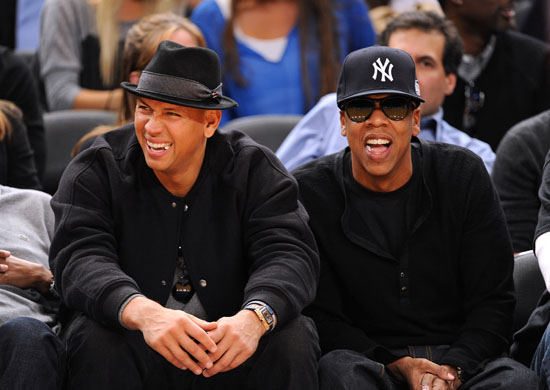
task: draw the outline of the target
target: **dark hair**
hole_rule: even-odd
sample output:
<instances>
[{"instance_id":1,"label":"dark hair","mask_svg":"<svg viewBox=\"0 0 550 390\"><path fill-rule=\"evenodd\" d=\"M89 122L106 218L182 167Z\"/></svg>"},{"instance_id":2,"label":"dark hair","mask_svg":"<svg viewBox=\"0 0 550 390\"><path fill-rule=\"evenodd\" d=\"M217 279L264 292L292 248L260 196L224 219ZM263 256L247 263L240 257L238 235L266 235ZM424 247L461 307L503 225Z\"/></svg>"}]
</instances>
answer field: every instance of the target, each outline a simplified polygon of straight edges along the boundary
<instances>
[{"instance_id":1,"label":"dark hair","mask_svg":"<svg viewBox=\"0 0 550 390\"><path fill-rule=\"evenodd\" d=\"M301 72L306 99L306 107L311 107L321 96L335 91L340 67L340 50L337 32L336 19L332 12L333 5L330 0L296 0L299 4L298 21L300 41ZM234 21L239 9L239 5L247 0L232 0L231 13L227 20L223 33L224 61L224 73L229 75L242 87L246 87L246 81L239 69L239 58L237 46L233 32L234 28ZM313 96L307 69L306 50L311 49L312 46L316 47L319 54L318 58L320 73L320 81L319 96ZM307 37L311 35L319 38L317 43L310 42ZM274 0L254 0L260 4L270 2Z\"/></svg>"},{"instance_id":2,"label":"dark hair","mask_svg":"<svg viewBox=\"0 0 550 390\"><path fill-rule=\"evenodd\" d=\"M393 33L398 30L403 30L416 29L427 32L436 31L440 32L445 38L445 43L442 61L446 74L452 73L456 74L462 58L463 50L462 40L453 22L443 16L431 11L427 12L417 11L415 12L406 12L399 15L390 21L386 28L378 38L378 44L387 46L390 38Z\"/></svg>"}]
</instances>

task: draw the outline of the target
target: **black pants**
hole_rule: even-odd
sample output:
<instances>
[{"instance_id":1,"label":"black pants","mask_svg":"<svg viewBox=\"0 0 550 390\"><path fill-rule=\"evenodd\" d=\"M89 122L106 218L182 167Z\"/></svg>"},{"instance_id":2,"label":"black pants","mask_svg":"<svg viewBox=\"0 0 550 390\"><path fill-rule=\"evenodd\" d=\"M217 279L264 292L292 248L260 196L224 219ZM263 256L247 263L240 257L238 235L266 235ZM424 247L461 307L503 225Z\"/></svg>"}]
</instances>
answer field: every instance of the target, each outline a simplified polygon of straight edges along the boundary
<instances>
[{"instance_id":1,"label":"black pants","mask_svg":"<svg viewBox=\"0 0 550 390\"><path fill-rule=\"evenodd\" d=\"M323 356L319 362L320 385L321 390L408 390L409 388L405 383L399 382L387 372L385 365L369 359L360 353L348 350L335 350ZM523 365L509 358L498 358L488 362L483 370L460 386L459 390L535 390L539 389L539 378L535 373ZM449 346L424 346L420 347L409 347L406 352L409 356L431 360L436 360L445 353Z\"/></svg>"},{"instance_id":2,"label":"black pants","mask_svg":"<svg viewBox=\"0 0 550 390\"><path fill-rule=\"evenodd\" d=\"M313 321L307 317L301 316L261 339L256 353L242 365L230 371L208 378L197 376L188 370L183 371L175 367L147 345L140 331L115 330L109 329L83 315L73 321L65 335L68 352L68 370L67 377L68 389L106 389L176 389L180 390L197 389L233 389L314 390L318 389L317 363L320 353L317 333Z\"/></svg>"}]
</instances>

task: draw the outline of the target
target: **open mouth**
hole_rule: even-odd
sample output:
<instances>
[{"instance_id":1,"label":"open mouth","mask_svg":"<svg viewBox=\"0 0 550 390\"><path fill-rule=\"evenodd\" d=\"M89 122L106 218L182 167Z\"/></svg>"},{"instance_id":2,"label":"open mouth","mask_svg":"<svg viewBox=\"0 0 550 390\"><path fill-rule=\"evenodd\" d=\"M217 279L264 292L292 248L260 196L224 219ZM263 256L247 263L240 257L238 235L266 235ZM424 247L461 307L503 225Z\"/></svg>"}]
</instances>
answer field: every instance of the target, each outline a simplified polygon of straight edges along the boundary
<instances>
[{"instance_id":1,"label":"open mouth","mask_svg":"<svg viewBox=\"0 0 550 390\"><path fill-rule=\"evenodd\" d=\"M381 138L375 138L371 139L366 140L366 148L369 153L377 154L381 154L386 152L391 145L391 141L387 139Z\"/></svg>"},{"instance_id":2,"label":"open mouth","mask_svg":"<svg viewBox=\"0 0 550 390\"><path fill-rule=\"evenodd\" d=\"M145 142L147 143L147 147L153 151L159 152L162 151L168 150L171 148L172 144L173 143L154 143L148 140Z\"/></svg>"}]
</instances>

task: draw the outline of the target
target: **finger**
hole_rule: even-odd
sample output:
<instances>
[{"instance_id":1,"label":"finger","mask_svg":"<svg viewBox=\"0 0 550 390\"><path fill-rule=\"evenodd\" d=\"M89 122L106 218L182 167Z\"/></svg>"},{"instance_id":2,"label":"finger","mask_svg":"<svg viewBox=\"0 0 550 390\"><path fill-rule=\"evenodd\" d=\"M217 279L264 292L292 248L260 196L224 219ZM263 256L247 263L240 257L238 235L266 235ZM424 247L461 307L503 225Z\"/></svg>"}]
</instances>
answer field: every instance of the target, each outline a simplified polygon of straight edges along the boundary
<instances>
[{"instance_id":1,"label":"finger","mask_svg":"<svg viewBox=\"0 0 550 390\"><path fill-rule=\"evenodd\" d=\"M219 372L225 372L233 369L238 367L251 357L248 353L242 352L241 352L234 358L232 362L221 371Z\"/></svg>"},{"instance_id":2,"label":"finger","mask_svg":"<svg viewBox=\"0 0 550 390\"><path fill-rule=\"evenodd\" d=\"M216 352L217 348L216 342L212 339L206 331L195 324L195 326L189 326L187 330L188 335L192 337L195 341L192 340L195 345L198 343L202 345L209 351L213 353ZM184 347L187 351L187 347L192 347L189 345L185 345Z\"/></svg>"},{"instance_id":3,"label":"finger","mask_svg":"<svg viewBox=\"0 0 550 390\"><path fill-rule=\"evenodd\" d=\"M435 378L435 379L433 382L433 390L449 390L453 389L452 384L452 382L446 381L443 380L439 378Z\"/></svg>"},{"instance_id":4,"label":"finger","mask_svg":"<svg viewBox=\"0 0 550 390\"><path fill-rule=\"evenodd\" d=\"M1 250L0 248L0 258L6 258L11 256L11 253L10 252L6 250Z\"/></svg>"},{"instance_id":5,"label":"finger","mask_svg":"<svg viewBox=\"0 0 550 390\"><path fill-rule=\"evenodd\" d=\"M422 359L423 363L422 364L422 369L426 372L434 375L442 379L443 380L453 380L455 379L453 375L451 374L450 370L443 366L441 366L435 363L425 359Z\"/></svg>"},{"instance_id":6,"label":"finger","mask_svg":"<svg viewBox=\"0 0 550 390\"><path fill-rule=\"evenodd\" d=\"M218 325L217 322L211 322L205 321L192 315L189 315L189 318L196 324L206 331L211 331L217 328Z\"/></svg>"},{"instance_id":7,"label":"finger","mask_svg":"<svg viewBox=\"0 0 550 390\"><path fill-rule=\"evenodd\" d=\"M188 368L186 364L183 362L186 360L185 357L180 356L176 357L174 353L168 348L163 345L155 349L159 354L163 356L166 360L176 367L182 370L187 370ZM192 362L191 358L189 360Z\"/></svg>"},{"instance_id":8,"label":"finger","mask_svg":"<svg viewBox=\"0 0 550 390\"><path fill-rule=\"evenodd\" d=\"M435 376L429 373L425 373L422 377L421 379L420 388L422 390L432 390L433 386L434 379L436 378Z\"/></svg>"},{"instance_id":9,"label":"finger","mask_svg":"<svg viewBox=\"0 0 550 390\"><path fill-rule=\"evenodd\" d=\"M3 263L0 263L0 272L3 273L8 271L8 265Z\"/></svg>"},{"instance_id":10,"label":"finger","mask_svg":"<svg viewBox=\"0 0 550 390\"><path fill-rule=\"evenodd\" d=\"M237 348L227 348L222 356L214 363L213 367L204 371L203 375L208 378L220 372L226 371L226 370L230 369L231 365L237 354ZM220 349L225 349L224 346L220 346Z\"/></svg>"},{"instance_id":11,"label":"finger","mask_svg":"<svg viewBox=\"0 0 550 390\"><path fill-rule=\"evenodd\" d=\"M178 349L179 349L185 352L195 360L193 363L197 364L197 367L201 366L201 372L197 374L202 373L202 369L212 367L213 363L212 358L208 355L206 350L192 338L184 334L176 336L179 344ZM179 357L180 355L179 351L175 351L174 354Z\"/></svg>"}]
</instances>

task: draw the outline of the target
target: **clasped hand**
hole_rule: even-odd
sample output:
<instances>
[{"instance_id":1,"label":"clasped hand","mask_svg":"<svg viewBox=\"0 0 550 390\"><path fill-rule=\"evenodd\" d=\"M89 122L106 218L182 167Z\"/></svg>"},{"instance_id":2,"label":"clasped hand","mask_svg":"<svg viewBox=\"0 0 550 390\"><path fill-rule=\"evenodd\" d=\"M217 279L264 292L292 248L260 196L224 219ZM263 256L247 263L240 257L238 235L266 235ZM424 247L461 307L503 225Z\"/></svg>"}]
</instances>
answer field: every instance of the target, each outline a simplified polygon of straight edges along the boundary
<instances>
[{"instance_id":1,"label":"clasped hand","mask_svg":"<svg viewBox=\"0 0 550 390\"><path fill-rule=\"evenodd\" d=\"M456 371L453 367L446 365L439 365L426 359L408 357L404 357L387 365L388 369L399 379L407 382L411 390L451 390L458 389L461 384Z\"/></svg>"},{"instance_id":2,"label":"clasped hand","mask_svg":"<svg viewBox=\"0 0 550 390\"><path fill-rule=\"evenodd\" d=\"M207 322L182 311L168 309L144 297L136 297L129 302L122 314L122 321L129 329L137 329L141 331L147 344L175 366L183 370L190 369L194 374L210 377L218 373L228 371L239 366L244 362L256 351L259 340L266 331L253 311L243 310L230 317L224 317L215 322Z\"/></svg>"}]
</instances>

